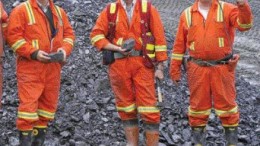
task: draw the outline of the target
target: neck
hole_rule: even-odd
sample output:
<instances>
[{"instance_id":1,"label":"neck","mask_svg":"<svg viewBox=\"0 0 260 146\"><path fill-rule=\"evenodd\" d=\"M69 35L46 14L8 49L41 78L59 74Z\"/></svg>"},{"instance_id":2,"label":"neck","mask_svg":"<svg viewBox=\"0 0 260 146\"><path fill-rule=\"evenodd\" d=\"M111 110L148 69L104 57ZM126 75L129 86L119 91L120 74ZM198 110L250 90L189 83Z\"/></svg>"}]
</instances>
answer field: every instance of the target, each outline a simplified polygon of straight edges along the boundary
<instances>
[{"instance_id":1,"label":"neck","mask_svg":"<svg viewBox=\"0 0 260 146\"><path fill-rule=\"evenodd\" d=\"M208 9L211 7L212 1L213 0L199 0L199 5L201 8Z\"/></svg>"},{"instance_id":2,"label":"neck","mask_svg":"<svg viewBox=\"0 0 260 146\"><path fill-rule=\"evenodd\" d=\"M127 7L131 6L133 2L133 0L124 0L124 2L125 2Z\"/></svg>"},{"instance_id":3,"label":"neck","mask_svg":"<svg viewBox=\"0 0 260 146\"><path fill-rule=\"evenodd\" d=\"M41 5L46 6L48 2L48 0L37 0L37 3L38 1Z\"/></svg>"}]
</instances>

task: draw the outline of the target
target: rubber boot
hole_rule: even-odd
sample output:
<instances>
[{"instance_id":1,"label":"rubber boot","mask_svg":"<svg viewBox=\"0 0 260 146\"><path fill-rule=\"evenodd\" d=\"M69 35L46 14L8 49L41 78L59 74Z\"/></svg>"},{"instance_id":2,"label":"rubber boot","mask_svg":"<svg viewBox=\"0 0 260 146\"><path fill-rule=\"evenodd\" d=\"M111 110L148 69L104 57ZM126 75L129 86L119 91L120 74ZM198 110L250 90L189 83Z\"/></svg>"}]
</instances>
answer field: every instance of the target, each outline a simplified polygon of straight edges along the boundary
<instances>
[{"instance_id":1,"label":"rubber boot","mask_svg":"<svg viewBox=\"0 0 260 146\"><path fill-rule=\"evenodd\" d=\"M19 131L19 142L20 142L19 146L32 146L32 130L28 131Z\"/></svg>"},{"instance_id":2,"label":"rubber boot","mask_svg":"<svg viewBox=\"0 0 260 146\"><path fill-rule=\"evenodd\" d=\"M146 142L146 146L158 146L159 144L159 132L157 131L153 131L147 130L146 132L145 130Z\"/></svg>"},{"instance_id":3,"label":"rubber boot","mask_svg":"<svg viewBox=\"0 0 260 146\"><path fill-rule=\"evenodd\" d=\"M43 146L45 139L46 132L46 128L34 128L33 131L33 139L32 146Z\"/></svg>"},{"instance_id":4,"label":"rubber boot","mask_svg":"<svg viewBox=\"0 0 260 146\"><path fill-rule=\"evenodd\" d=\"M236 146L238 142L238 132L237 127L224 127L225 131L225 136L227 144L227 146Z\"/></svg>"},{"instance_id":5,"label":"rubber boot","mask_svg":"<svg viewBox=\"0 0 260 146\"><path fill-rule=\"evenodd\" d=\"M192 127L192 142L194 145L195 146L202 146L206 145L205 134L205 128L204 126L202 127Z\"/></svg>"},{"instance_id":6,"label":"rubber boot","mask_svg":"<svg viewBox=\"0 0 260 146\"><path fill-rule=\"evenodd\" d=\"M127 145L125 146L138 146L139 134L139 128L136 126L132 126L134 127L125 127L124 129L127 141Z\"/></svg>"}]
</instances>

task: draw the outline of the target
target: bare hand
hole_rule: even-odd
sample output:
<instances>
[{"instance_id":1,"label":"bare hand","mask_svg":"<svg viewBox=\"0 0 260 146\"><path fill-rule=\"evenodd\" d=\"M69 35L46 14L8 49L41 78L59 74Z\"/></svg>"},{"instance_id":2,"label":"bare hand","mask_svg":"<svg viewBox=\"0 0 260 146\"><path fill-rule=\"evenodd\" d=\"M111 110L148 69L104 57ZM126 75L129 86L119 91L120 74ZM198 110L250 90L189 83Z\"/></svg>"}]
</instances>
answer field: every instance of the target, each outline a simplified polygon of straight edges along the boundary
<instances>
[{"instance_id":1,"label":"bare hand","mask_svg":"<svg viewBox=\"0 0 260 146\"><path fill-rule=\"evenodd\" d=\"M41 50L39 50L37 55L37 59L38 61L46 63L50 61L50 57L48 57L48 53L45 52Z\"/></svg>"},{"instance_id":2,"label":"bare hand","mask_svg":"<svg viewBox=\"0 0 260 146\"><path fill-rule=\"evenodd\" d=\"M237 4L239 5L243 5L247 2L244 0L236 0Z\"/></svg>"},{"instance_id":3,"label":"bare hand","mask_svg":"<svg viewBox=\"0 0 260 146\"><path fill-rule=\"evenodd\" d=\"M155 72L155 77L161 80L165 79L164 78L164 75L162 70L157 69Z\"/></svg>"},{"instance_id":4,"label":"bare hand","mask_svg":"<svg viewBox=\"0 0 260 146\"><path fill-rule=\"evenodd\" d=\"M130 53L125 51L127 50L120 47L116 47L118 48L116 50L122 54L126 56L127 55Z\"/></svg>"}]
</instances>

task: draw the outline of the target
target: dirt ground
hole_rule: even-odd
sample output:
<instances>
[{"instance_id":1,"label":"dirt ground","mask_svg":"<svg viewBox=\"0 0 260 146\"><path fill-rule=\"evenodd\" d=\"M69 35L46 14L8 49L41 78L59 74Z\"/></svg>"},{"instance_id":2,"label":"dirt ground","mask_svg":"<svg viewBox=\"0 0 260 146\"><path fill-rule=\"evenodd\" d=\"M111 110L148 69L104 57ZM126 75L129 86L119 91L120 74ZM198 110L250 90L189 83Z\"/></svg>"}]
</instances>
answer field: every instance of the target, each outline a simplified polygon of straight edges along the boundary
<instances>
[{"instance_id":1,"label":"dirt ground","mask_svg":"<svg viewBox=\"0 0 260 146\"><path fill-rule=\"evenodd\" d=\"M255 86L260 87L260 42L260 23L259 25L260 19L260 8L259 10L260 4L260 0L249 0L252 9L254 14L254 26L250 31L246 32L237 32L237 35L235 39L234 48L234 52L238 53L241 57L240 61L238 65L237 72L239 76L243 76L250 84ZM179 21L179 17L182 10L191 5L195 1L193 0L152 0L153 4L157 7L160 13L166 29L166 31L170 31L175 37ZM229 2L236 2L233 0L223 0Z\"/></svg>"}]
</instances>

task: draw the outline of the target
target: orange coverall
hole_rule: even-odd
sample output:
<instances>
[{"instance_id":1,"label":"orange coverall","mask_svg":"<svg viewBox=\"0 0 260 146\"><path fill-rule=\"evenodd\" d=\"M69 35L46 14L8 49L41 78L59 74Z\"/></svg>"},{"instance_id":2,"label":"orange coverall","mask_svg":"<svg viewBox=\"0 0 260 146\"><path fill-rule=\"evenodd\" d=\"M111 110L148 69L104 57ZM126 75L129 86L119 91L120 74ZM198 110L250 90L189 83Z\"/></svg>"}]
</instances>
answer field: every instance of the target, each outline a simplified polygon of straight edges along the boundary
<instances>
[{"instance_id":1,"label":"orange coverall","mask_svg":"<svg viewBox=\"0 0 260 146\"><path fill-rule=\"evenodd\" d=\"M157 100L155 95L154 74L154 69L149 69L144 66L142 56L136 56L134 57L127 57L120 59L116 59L115 62L109 65L109 75L110 81L113 91L115 95L116 102L116 106L119 113L120 117L123 121L137 119L137 113L140 114L144 122L148 123L157 124L160 122L160 112L156 105ZM130 23L120 0L117 1L119 4L117 16L115 37L111 43L120 46L125 39L134 38L136 42L135 45L135 50L142 50L141 29L141 23L140 11L142 10L138 4L136 3L134 7L132 20ZM155 38L155 56L149 56L154 58L159 62L167 60L166 43L166 39L165 41L163 26L161 22L159 14L156 9L152 5L151 9L150 24L150 28L152 33ZM104 9L99 16L90 36L93 44L100 52L109 42L106 37L108 33L108 26L107 9Z\"/></svg>"},{"instance_id":2,"label":"orange coverall","mask_svg":"<svg viewBox=\"0 0 260 146\"><path fill-rule=\"evenodd\" d=\"M204 18L198 10L198 1L195 2L190 11L191 15L185 11L181 14L178 30L173 50L170 72L172 80L180 80L181 70L181 64L186 50L190 56L197 59L201 59L206 61L213 60L218 60L223 58L232 52L232 45L234 41L235 29L242 31L246 31L252 27L252 13L248 4L237 6L229 3L225 3L222 6L222 10L219 6L218 0L213 0L213 3L210 9L206 20L204 22ZM190 93L190 105L188 113L190 125L194 127L199 126L205 126L212 108L212 105L220 119L223 125L227 127L238 126L239 120L239 112L237 104L235 101L236 97L235 82L235 70L229 70L229 65L219 65L207 67L203 66L203 67L189 60L187 67L188 80Z\"/></svg>"},{"instance_id":3,"label":"orange coverall","mask_svg":"<svg viewBox=\"0 0 260 146\"><path fill-rule=\"evenodd\" d=\"M51 37L51 32L48 20L38 5L36 0L30 0L16 7L11 13L8 28L7 40L12 49L17 55L17 69L18 91L19 100L20 102L18 110L17 126L18 130L23 131L31 130L35 127L43 128L47 126L48 122L54 118L57 107L60 85L60 81L61 63L43 63L36 60L32 60L31 54L38 49L42 50L48 53L57 52L57 48L63 48L68 56L69 56L72 50L75 37L74 32L70 24L65 12L62 8L55 6L52 0L49 1L51 10L53 14L54 25L57 31L57 32L54 38Z\"/></svg>"},{"instance_id":4,"label":"orange coverall","mask_svg":"<svg viewBox=\"0 0 260 146\"><path fill-rule=\"evenodd\" d=\"M0 31L0 109L1 107L1 103L3 87L3 70L2 61L4 45L4 40L6 33L6 29L8 20L8 16L4 9L2 2L0 2L0 19L1 23L0 24L1 24Z\"/></svg>"}]
</instances>

